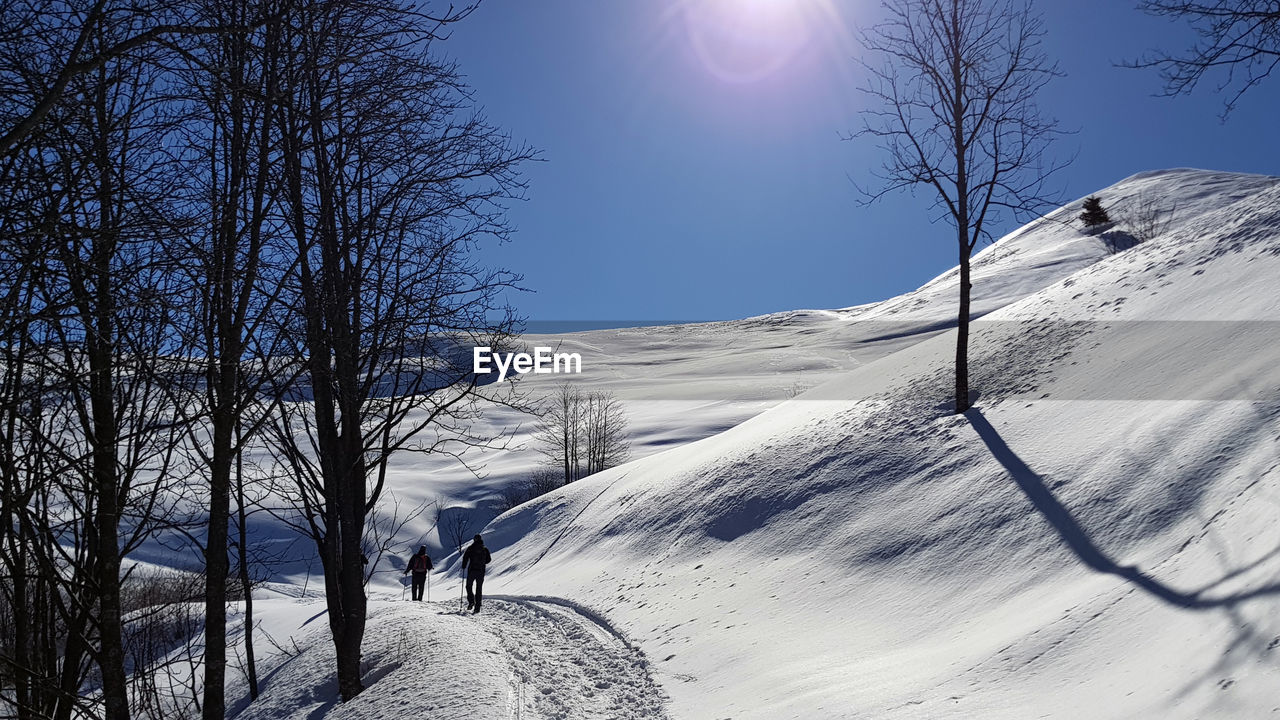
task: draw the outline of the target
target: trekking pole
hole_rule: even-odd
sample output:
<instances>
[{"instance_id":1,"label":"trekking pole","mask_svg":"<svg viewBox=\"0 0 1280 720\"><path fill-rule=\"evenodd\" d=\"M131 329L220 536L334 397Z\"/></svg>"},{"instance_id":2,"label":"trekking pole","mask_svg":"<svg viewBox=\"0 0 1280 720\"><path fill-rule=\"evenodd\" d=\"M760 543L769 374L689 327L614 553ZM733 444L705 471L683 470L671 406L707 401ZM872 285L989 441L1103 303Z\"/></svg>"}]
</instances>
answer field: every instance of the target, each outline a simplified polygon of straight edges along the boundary
<instances>
[{"instance_id":1,"label":"trekking pole","mask_svg":"<svg viewBox=\"0 0 1280 720\"><path fill-rule=\"evenodd\" d=\"M430 603L430 572L428 572L426 580L427 584L427 602Z\"/></svg>"},{"instance_id":2,"label":"trekking pole","mask_svg":"<svg viewBox=\"0 0 1280 720\"><path fill-rule=\"evenodd\" d=\"M460 579L459 612L461 614L463 613L465 584L466 571L464 567L460 565ZM458 546L458 552L460 560L463 559L463 553L461 545L460 543Z\"/></svg>"}]
</instances>

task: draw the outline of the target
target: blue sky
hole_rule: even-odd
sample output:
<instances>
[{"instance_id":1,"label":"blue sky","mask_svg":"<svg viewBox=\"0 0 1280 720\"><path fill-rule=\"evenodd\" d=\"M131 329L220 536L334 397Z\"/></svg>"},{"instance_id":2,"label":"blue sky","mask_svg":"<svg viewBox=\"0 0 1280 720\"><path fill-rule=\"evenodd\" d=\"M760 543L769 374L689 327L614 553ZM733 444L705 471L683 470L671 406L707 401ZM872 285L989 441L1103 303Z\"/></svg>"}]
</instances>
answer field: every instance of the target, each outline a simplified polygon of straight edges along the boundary
<instances>
[{"instance_id":1,"label":"blue sky","mask_svg":"<svg viewBox=\"0 0 1280 720\"><path fill-rule=\"evenodd\" d=\"M875 301L913 289L956 264L955 240L946 225L929 223L929 194L902 194L862 207L850 179L866 181L883 157L870 140L840 138L860 126L859 111L870 101L862 95L854 28L874 24L881 11L876 0L485 0L441 48L458 62L490 119L541 151L543 161L527 166L528 197L511 208L515 239L485 257L523 275L529 291L512 299L530 321L663 321L729 319L788 309L841 307ZM1141 14L1128 0L1038 1L1049 32L1044 47L1066 75L1050 84L1041 99L1046 111L1076 133L1063 139L1056 151L1077 159L1057 180L1068 201L1142 170L1183 166L1280 175L1280 144L1275 138L1280 108L1280 79L1252 90L1224 125L1221 98L1208 87L1187 98L1160 98L1157 73L1115 67L1153 47L1185 48L1193 37L1186 26Z\"/></svg>"}]
</instances>

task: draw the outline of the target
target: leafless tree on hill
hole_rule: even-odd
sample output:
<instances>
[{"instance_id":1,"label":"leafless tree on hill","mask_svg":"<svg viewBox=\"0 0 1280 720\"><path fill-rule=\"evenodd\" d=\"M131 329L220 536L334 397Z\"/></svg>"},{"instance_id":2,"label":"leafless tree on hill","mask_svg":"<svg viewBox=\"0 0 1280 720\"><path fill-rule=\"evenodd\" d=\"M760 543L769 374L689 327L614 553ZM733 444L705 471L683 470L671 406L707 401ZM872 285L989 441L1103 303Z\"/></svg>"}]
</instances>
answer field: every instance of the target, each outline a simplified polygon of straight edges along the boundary
<instances>
[{"instance_id":1,"label":"leafless tree on hill","mask_svg":"<svg viewBox=\"0 0 1280 720\"><path fill-rule=\"evenodd\" d=\"M295 383L277 389L281 401L267 437L293 475L292 499L308 535L316 544L324 571L329 622L336 650L339 694L347 701L363 690L360 662L366 607L363 566L366 524L384 490L389 460L400 451L456 453L493 439L472 434L473 421L486 401L504 402L510 384L486 386L471 372L471 345L505 345L515 325L500 296L518 280L514 275L478 266L471 252L479 241L507 236L503 201L523 191L516 167L531 156L475 113L454 66L434 59L428 49L441 23L393 0L360 3L328 0L291 11L280 36L281 217L291 242L292 274L287 318L277 329L290 345L281 356L299 360L306 398Z\"/></svg>"},{"instance_id":2,"label":"leafless tree on hill","mask_svg":"<svg viewBox=\"0 0 1280 720\"><path fill-rule=\"evenodd\" d=\"M564 485L559 468L548 465L538 468L525 477L509 483L500 490L496 510L500 514L510 510L526 502L554 491Z\"/></svg>"},{"instance_id":3,"label":"leafless tree on hill","mask_svg":"<svg viewBox=\"0 0 1280 720\"><path fill-rule=\"evenodd\" d=\"M534 435L538 450L547 458L548 463L562 473L562 483L566 484L625 462L631 452L625 413L619 401L608 392L600 391L586 393L569 383L561 383L540 407L541 421Z\"/></svg>"},{"instance_id":4,"label":"leafless tree on hill","mask_svg":"<svg viewBox=\"0 0 1280 720\"><path fill-rule=\"evenodd\" d=\"M185 445L207 486L206 532L200 543L206 566L202 718L219 720L226 714L227 600L230 577L231 500L240 500L240 569L247 571L243 477L237 471L243 448L257 436L270 405L262 400L274 372L290 372L288 367L273 360L279 340L267 324L282 292L283 280L289 269L281 251L283 236L277 210L280 169L276 74L281 18L288 8L288 0L190 0L205 22L242 31L200 35L190 40L180 62L173 68L175 103L185 118L181 131L188 209L197 220L172 251L185 281L180 303L187 313L182 340L202 381L190 401L180 406L189 417L189 441ZM252 633L252 617L248 618L245 631ZM249 669L254 670L251 640ZM251 593L245 609L252 613Z\"/></svg>"},{"instance_id":5,"label":"leafless tree on hill","mask_svg":"<svg viewBox=\"0 0 1280 720\"><path fill-rule=\"evenodd\" d=\"M1148 242L1164 234L1170 227L1177 211L1177 202L1166 200L1153 193L1143 192L1130 199L1119 207L1116 213L1119 223L1125 226L1138 242Z\"/></svg>"},{"instance_id":6,"label":"leafless tree on hill","mask_svg":"<svg viewBox=\"0 0 1280 720\"><path fill-rule=\"evenodd\" d=\"M865 65L870 79L865 91L878 105L865 113L865 126L858 134L876 138L887 156L877 189L861 191L868 203L896 191L923 187L935 196L939 214L956 232L960 273L954 399L957 414L970 408L968 359L971 295L970 257L979 241L990 238L992 225L1002 213L1032 217L1050 205L1045 181L1058 167L1046 156L1047 145L1059 132L1055 121L1045 116L1035 101L1039 92L1059 72L1042 51L1043 23L1022 0L886 0L889 19L864 33L864 45L876 57Z\"/></svg>"}]
</instances>

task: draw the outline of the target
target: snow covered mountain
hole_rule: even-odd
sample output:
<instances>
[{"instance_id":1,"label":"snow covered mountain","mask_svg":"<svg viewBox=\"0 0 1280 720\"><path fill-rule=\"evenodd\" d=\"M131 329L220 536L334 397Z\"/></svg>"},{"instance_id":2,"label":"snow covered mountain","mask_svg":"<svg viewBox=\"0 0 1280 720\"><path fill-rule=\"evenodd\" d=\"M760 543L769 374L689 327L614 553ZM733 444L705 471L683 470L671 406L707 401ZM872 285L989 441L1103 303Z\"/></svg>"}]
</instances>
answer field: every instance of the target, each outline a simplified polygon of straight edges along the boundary
<instances>
[{"instance_id":1,"label":"snow covered mountain","mask_svg":"<svg viewBox=\"0 0 1280 720\"><path fill-rule=\"evenodd\" d=\"M1173 210L1159 236L1116 255L1077 228L1078 201L993 243L974 259L976 330L970 355L977 406L961 417L948 413L956 273L946 273L914 292L875 304L833 311L800 311L724 323L601 331L528 341L582 352L586 372L573 382L612 389L632 411L638 459L521 506L493 520L483 532L495 558L487 584L493 611L474 618L447 614L447 603L406 608L393 573L378 576L383 600L370 623L368 692L338 708L323 691L327 640L313 616L324 608L282 585L265 605L264 629L299 643L299 653L268 653L265 692L241 717L360 717L405 711L431 717L915 718L1257 717L1280 711L1273 688L1280 679L1280 250L1280 179L1192 170L1141 173L1097 193L1109 208L1136 207L1144 197ZM526 450L489 458L489 483L467 490L468 477L430 462L398 467L393 480L408 501L439 494L479 502L488 489L529 469L536 457ZM459 592L456 555L439 564L434 600ZM529 377L531 391L555 381Z\"/></svg>"}]
</instances>

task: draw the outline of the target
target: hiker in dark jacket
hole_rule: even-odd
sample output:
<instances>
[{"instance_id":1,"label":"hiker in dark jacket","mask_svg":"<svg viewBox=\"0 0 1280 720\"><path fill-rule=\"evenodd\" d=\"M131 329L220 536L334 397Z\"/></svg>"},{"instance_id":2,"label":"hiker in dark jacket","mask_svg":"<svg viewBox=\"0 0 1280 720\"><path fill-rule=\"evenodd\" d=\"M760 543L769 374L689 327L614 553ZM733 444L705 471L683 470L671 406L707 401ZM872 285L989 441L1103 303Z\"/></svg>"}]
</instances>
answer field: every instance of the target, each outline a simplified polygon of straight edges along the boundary
<instances>
[{"instance_id":1,"label":"hiker in dark jacket","mask_svg":"<svg viewBox=\"0 0 1280 720\"><path fill-rule=\"evenodd\" d=\"M476 534L473 542L464 553L461 565L467 572L466 577L466 591L469 609L476 613L480 613L484 577L486 566L491 560L491 555L489 551L484 545L481 535Z\"/></svg>"},{"instance_id":2,"label":"hiker in dark jacket","mask_svg":"<svg viewBox=\"0 0 1280 720\"><path fill-rule=\"evenodd\" d=\"M427 553L427 549L424 544L409 561L404 574L412 573L412 600L421 601L423 597L423 592L428 572L433 569L433 565Z\"/></svg>"}]
</instances>

